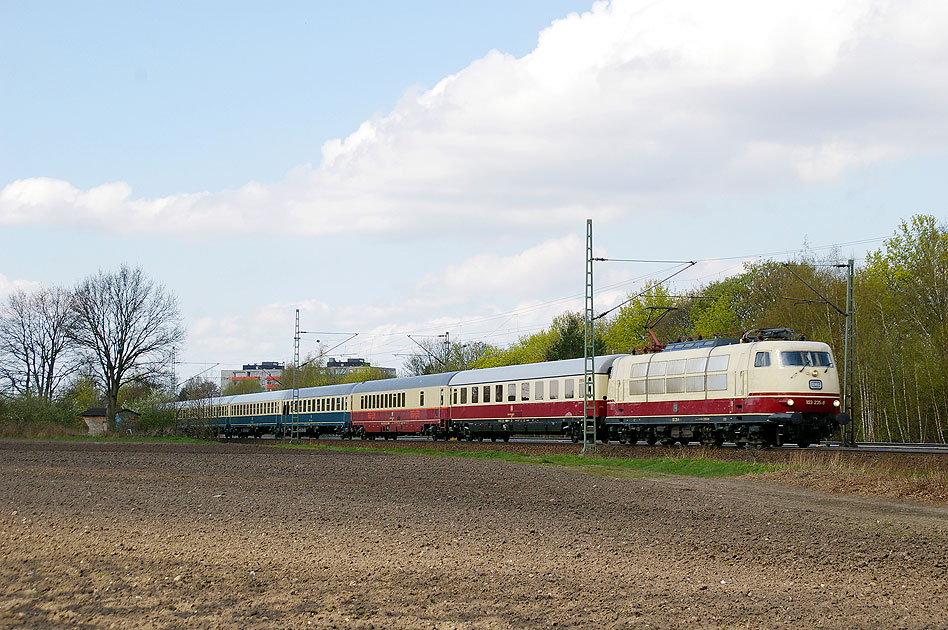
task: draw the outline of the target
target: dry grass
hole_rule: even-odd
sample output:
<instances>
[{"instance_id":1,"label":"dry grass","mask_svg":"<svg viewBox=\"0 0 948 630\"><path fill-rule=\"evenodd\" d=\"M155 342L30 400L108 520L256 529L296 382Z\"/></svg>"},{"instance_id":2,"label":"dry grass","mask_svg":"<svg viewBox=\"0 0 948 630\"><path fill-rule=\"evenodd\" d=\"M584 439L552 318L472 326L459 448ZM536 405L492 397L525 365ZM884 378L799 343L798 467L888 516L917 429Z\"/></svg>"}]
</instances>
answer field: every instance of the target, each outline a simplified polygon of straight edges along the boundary
<instances>
[{"instance_id":1,"label":"dry grass","mask_svg":"<svg viewBox=\"0 0 948 630\"><path fill-rule=\"evenodd\" d=\"M842 453L824 453L808 451L790 452L785 462L777 464L776 471L759 474L755 477L794 485L814 488L836 493L869 496L880 496L932 503L948 503L948 472L919 465L908 465L904 459L873 458L869 459Z\"/></svg>"},{"instance_id":2,"label":"dry grass","mask_svg":"<svg viewBox=\"0 0 948 630\"><path fill-rule=\"evenodd\" d=\"M75 437L85 435L87 431L84 427L80 429L55 423L22 422L12 421L10 422L0 422L0 438L54 439Z\"/></svg>"}]
</instances>

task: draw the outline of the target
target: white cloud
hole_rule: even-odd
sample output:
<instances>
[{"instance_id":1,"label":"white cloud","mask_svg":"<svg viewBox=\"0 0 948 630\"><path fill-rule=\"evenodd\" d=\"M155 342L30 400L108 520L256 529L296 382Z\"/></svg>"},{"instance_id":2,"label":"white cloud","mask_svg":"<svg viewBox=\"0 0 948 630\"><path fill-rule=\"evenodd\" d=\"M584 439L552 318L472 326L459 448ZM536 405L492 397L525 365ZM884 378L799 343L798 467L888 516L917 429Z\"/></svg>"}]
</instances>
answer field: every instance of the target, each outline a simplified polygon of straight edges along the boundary
<instances>
[{"instance_id":1,"label":"white cloud","mask_svg":"<svg viewBox=\"0 0 948 630\"><path fill-rule=\"evenodd\" d=\"M0 189L0 224L85 224L124 233L149 232L188 234L216 232L326 235L418 232L418 226L461 229L473 226L548 234L587 215L603 222L682 204L707 193L750 191L834 180L853 168L948 146L948 84L943 80L948 49L948 3L932 1L822 0L776 3L747 0L675 2L617 0L559 20L540 34L536 50L519 59L493 51L425 92L408 92L389 115L368 120L348 137L325 142L319 166L301 165L274 186L250 183L240 189L140 199L121 181L81 191L67 182L41 177L15 181Z\"/></svg>"},{"instance_id":2,"label":"white cloud","mask_svg":"<svg viewBox=\"0 0 948 630\"><path fill-rule=\"evenodd\" d=\"M22 279L10 279L3 274L0 274L0 302L5 301L9 295L21 290L28 293L38 290L44 286L40 282Z\"/></svg>"}]
</instances>

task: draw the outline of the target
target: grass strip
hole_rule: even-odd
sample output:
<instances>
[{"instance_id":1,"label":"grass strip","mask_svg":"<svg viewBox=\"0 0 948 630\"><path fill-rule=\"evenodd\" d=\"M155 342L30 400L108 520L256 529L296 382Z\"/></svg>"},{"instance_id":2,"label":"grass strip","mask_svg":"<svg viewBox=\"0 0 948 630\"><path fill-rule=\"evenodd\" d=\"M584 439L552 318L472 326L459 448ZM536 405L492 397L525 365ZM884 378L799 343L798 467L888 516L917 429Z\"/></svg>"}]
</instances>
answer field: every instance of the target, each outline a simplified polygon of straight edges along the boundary
<instances>
[{"instance_id":1,"label":"grass strip","mask_svg":"<svg viewBox=\"0 0 948 630\"><path fill-rule=\"evenodd\" d=\"M360 452L414 455L492 460L513 463L578 468L601 474L638 472L707 478L714 477L729 477L774 472L778 466L765 463L715 460L703 457L694 458L680 457L657 457L644 459L610 458L597 456L567 455L528 455L498 451L447 451L407 448L390 449L350 446L302 445L276 445L282 448L316 449L343 452Z\"/></svg>"}]
</instances>

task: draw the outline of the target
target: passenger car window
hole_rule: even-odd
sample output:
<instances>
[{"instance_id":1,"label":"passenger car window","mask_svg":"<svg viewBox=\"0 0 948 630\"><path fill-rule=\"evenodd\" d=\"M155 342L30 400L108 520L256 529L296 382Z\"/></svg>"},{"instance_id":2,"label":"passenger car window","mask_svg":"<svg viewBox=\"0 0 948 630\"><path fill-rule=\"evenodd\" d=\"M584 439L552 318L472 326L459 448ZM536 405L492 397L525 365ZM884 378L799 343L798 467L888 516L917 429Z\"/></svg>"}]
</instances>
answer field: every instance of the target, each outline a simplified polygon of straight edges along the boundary
<instances>
[{"instance_id":1,"label":"passenger car window","mask_svg":"<svg viewBox=\"0 0 948 630\"><path fill-rule=\"evenodd\" d=\"M549 382L549 396L550 400L554 400L558 399L559 391L559 381L553 380Z\"/></svg>"},{"instance_id":2,"label":"passenger car window","mask_svg":"<svg viewBox=\"0 0 948 630\"><path fill-rule=\"evenodd\" d=\"M508 401L516 401L516 384L508 384Z\"/></svg>"},{"instance_id":3,"label":"passenger car window","mask_svg":"<svg viewBox=\"0 0 948 630\"><path fill-rule=\"evenodd\" d=\"M539 381L534 383L534 400L544 400L544 382Z\"/></svg>"},{"instance_id":4,"label":"passenger car window","mask_svg":"<svg viewBox=\"0 0 948 630\"><path fill-rule=\"evenodd\" d=\"M526 401L530 399L530 382L525 382L521 384L521 400Z\"/></svg>"},{"instance_id":5,"label":"passenger car window","mask_svg":"<svg viewBox=\"0 0 948 630\"><path fill-rule=\"evenodd\" d=\"M483 387L483 402L486 402L484 403L490 402L490 396L491 388L489 385Z\"/></svg>"},{"instance_id":6,"label":"passenger car window","mask_svg":"<svg viewBox=\"0 0 948 630\"><path fill-rule=\"evenodd\" d=\"M573 399L575 395L575 383L574 379L570 378L565 380L565 399Z\"/></svg>"}]
</instances>

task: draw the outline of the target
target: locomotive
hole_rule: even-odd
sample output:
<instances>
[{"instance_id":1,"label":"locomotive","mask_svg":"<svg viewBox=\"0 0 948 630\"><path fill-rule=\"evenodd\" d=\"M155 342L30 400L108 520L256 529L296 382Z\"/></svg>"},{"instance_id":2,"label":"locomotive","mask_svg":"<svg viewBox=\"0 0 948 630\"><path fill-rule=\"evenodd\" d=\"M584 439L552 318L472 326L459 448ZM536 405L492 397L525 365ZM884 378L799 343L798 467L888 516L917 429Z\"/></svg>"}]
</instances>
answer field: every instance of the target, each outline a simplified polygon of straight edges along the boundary
<instances>
[{"instance_id":1,"label":"locomotive","mask_svg":"<svg viewBox=\"0 0 948 630\"><path fill-rule=\"evenodd\" d=\"M804 447L828 437L850 420L841 408L838 372L829 345L796 338L789 329L752 330L735 339L710 339L670 343L658 351L595 357L590 384L585 381L585 359L577 359L443 373L300 389L298 399L288 390L176 403L176 411L183 427L209 426L221 436L302 435L337 434L344 438L376 439L412 435L434 439L509 440L512 435L568 436L575 442L582 438L586 387L592 384L597 433L602 442L665 444L699 442L708 446L732 442L738 445L778 446L788 442Z\"/></svg>"}]
</instances>

